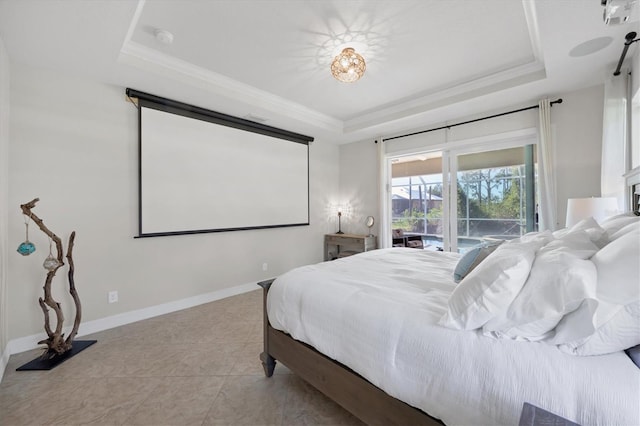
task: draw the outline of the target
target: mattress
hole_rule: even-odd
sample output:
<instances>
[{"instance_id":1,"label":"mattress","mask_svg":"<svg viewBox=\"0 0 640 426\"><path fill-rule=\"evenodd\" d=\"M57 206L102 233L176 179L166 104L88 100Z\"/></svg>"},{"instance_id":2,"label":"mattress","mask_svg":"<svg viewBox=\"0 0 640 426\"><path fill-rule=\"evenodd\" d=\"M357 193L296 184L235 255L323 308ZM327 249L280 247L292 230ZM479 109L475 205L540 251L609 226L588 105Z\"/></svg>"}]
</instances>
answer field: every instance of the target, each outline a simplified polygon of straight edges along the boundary
<instances>
[{"instance_id":1,"label":"mattress","mask_svg":"<svg viewBox=\"0 0 640 426\"><path fill-rule=\"evenodd\" d=\"M420 409L448 425L495 424L513 425L518 423L523 406L526 402L583 425L602 424L640 425L640 371L623 352L600 356L580 357L561 352L555 346L545 343L493 339L477 331L462 331L445 328L436 324L445 312L447 300L454 287L453 270L459 258L459 254L400 248L391 248L372 251L333 261L297 268L277 278L270 289L267 301L268 318L272 326L313 347L327 356L347 366L390 395Z\"/></svg>"}]
</instances>

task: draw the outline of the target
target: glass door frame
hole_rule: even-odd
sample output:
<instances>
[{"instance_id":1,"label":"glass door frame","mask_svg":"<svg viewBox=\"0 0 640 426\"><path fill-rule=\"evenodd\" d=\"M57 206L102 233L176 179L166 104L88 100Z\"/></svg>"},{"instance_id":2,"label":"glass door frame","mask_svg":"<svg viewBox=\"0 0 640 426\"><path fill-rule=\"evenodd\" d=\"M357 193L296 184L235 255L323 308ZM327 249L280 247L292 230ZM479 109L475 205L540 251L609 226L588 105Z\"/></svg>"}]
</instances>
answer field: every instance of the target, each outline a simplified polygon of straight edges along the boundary
<instances>
[{"instance_id":1,"label":"glass door frame","mask_svg":"<svg viewBox=\"0 0 640 426\"><path fill-rule=\"evenodd\" d=\"M538 133L536 127L459 141L431 145L420 150L413 149L380 155L380 196L381 222L379 244L381 248L391 247L392 216L391 211L392 201L392 160L411 155L418 155L436 152L442 152L443 194L448 195L443 197L443 251L457 252L457 227L451 224L457 224L457 180L453 177L457 177L457 156L532 145L538 145Z\"/></svg>"}]
</instances>

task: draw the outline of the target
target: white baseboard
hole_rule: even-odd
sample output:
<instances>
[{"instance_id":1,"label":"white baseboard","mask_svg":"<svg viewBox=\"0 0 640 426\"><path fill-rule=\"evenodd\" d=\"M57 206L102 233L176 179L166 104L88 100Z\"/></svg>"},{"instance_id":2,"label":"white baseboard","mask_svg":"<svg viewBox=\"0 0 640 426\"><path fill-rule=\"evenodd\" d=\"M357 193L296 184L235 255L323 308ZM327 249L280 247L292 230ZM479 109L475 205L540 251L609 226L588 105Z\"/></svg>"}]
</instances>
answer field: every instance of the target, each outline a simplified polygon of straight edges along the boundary
<instances>
[{"instance_id":1,"label":"white baseboard","mask_svg":"<svg viewBox=\"0 0 640 426\"><path fill-rule=\"evenodd\" d=\"M174 301L163 304L123 313L99 319L81 323L77 337L80 337L134 322L181 310L240 294L258 289L257 283L250 283ZM47 338L46 332L23 337L10 340L5 349L0 367L3 373L10 355L34 349L38 347L38 342ZM63 327L63 333L68 334L71 330L71 326Z\"/></svg>"}]
</instances>

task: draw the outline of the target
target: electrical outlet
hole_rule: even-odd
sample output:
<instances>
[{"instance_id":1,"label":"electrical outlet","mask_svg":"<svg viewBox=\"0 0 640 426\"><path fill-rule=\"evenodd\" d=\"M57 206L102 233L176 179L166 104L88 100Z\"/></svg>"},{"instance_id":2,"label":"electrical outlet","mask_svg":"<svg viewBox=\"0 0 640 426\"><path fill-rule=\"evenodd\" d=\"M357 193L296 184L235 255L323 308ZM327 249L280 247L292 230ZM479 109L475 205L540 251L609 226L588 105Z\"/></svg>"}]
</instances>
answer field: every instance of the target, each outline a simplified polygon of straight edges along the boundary
<instances>
[{"instance_id":1,"label":"electrical outlet","mask_svg":"<svg viewBox=\"0 0 640 426\"><path fill-rule=\"evenodd\" d=\"M267 271L268 269L268 265L266 262L262 264L262 269L263 271Z\"/></svg>"},{"instance_id":2,"label":"electrical outlet","mask_svg":"<svg viewBox=\"0 0 640 426\"><path fill-rule=\"evenodd\" d=\"M114 303L118 302L118 291L110 291L108 294L108 303Z\"/></svg>"}]
</instances>

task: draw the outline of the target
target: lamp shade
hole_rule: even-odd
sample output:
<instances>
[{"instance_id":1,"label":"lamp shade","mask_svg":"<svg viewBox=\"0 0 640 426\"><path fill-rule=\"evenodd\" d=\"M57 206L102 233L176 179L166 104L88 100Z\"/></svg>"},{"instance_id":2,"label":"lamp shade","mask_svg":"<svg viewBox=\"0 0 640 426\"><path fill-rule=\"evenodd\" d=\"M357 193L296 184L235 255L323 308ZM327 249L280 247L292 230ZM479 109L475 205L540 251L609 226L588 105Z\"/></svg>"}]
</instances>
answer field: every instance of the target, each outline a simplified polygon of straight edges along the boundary
<instances>
[{"instance_id":1,"label":"lamp shade","mask_svg":"<svg viewBox=\"0 0 640 426\"><path fill-rule=\"evenodd\" d=\"M566 227L571 227L580 221L587 218L592 217L598 222L600 222L607 217L618 213L617 199L613 197L593 197L589 198L569 198L567 204Z\"/></svg>"},{"instance_id":2,"label":"lamp shade","mask_svg":"<svg viewBox=\"0 0 640 426\"><path fill-rule=\"evenodd\" d=\"M329 205L329 210L331 214L335 216L335 215L339 214L343 216L347 216L349 215L351 211L351 207L349 203L335 203Z\"/></svg>"}]
</instances>

